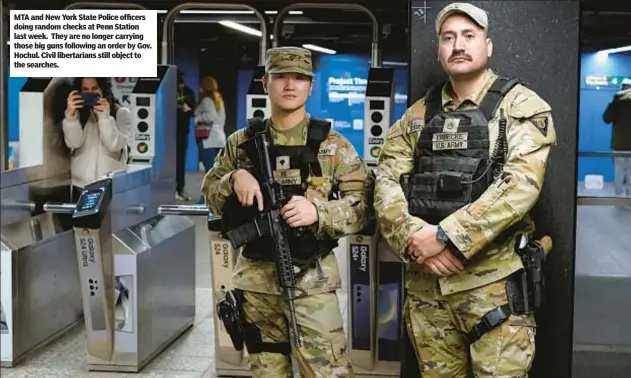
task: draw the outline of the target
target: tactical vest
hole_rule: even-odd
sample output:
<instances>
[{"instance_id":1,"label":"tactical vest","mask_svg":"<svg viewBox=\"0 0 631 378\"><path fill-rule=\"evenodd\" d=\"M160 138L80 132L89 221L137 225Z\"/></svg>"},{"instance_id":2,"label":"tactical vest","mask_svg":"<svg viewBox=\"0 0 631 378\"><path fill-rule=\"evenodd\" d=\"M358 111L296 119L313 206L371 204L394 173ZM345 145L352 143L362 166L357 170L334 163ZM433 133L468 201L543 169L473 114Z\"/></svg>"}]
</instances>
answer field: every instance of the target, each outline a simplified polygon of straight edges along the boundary
<instances>
[{"instance_id":1,"label":"tactical vest","mask_svg":"<svg viewBox=\"0 0 631 378\"><path fill-rule=\"evenodd\" d=\"M245 132L248 139L237 147L246 154L253 167L250 173L260 181L260 161L254 144L249 142L255 133L264 131L268 133L270 144L269 149L271 168L275 176L275 181L281 185L287 201L292 195L305 196L308 177L322 177L322 171L318 158L321 143L327 139L331 126L329 122L312 118L308 125L306 145L286 146L274 145L269 129L269 122L258 118L249 119ZM337 243L331 240L318 240L312 231L307 228L289 228L289 242L294 265L305 267L313 264L317 258L329 253ZM249 222L260 214L256 205L249 207L243 207L238 201L234 193L227 199L222 217L228 216L232 219L226 220L234 226ZM243 256L253 260L262 261L274 261L274 240L269 236L264 236L247 243L242 252ZM299 177L293 175L283 176L283 172L299 172Z\"/></svg>"},{"instance_id":2,"label":"tactical vest","mask_svg":"<svg viewBox=\"0 0 631 378\"><path fill-rule=\"evenodd\" d=\"M429 89L425 98L426 111L425 118L425 125L421 131L414 155L415 166L413 174L402 177L402 185L408 200L410 213L432 224L436 224L463 206L475 201L487 190L501 170L507 150L506 135L506 120L501 108L500 113L500 130L493 154L489 154L490 139L488 125L505 95L518 83L517 79L498 78L493 83L477 109L446 112L442 110L442 84Z\"/></svg>"}]
</instances>

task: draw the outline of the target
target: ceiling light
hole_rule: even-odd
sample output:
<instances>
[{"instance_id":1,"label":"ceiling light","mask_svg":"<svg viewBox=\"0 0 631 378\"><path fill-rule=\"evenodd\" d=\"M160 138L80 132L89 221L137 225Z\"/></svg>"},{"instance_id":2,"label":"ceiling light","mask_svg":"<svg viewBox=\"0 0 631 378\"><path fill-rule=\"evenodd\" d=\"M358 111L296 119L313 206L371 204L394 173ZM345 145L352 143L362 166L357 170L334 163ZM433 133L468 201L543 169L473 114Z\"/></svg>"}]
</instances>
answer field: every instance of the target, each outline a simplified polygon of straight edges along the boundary
<instances>
[{"instance_id":1,"label":"ceiling light","mask_svg":"<svg viewBox=\"0 0 631 378\"><path fill-rule=\"evenodd\" d=\"M302 47L303 47L310 50L317 51L322 53L331 54L336 54L336 51L315 45L311 44L303 44Z\"/></svg>"},{"instance_id":2,"label":"ceiling light","mask_svg":"<svg viewBox=\"0 0 631 378\"><path fill-rule=\"evenodd\" d=\"M382 61L382 65L387 66L385 65L392 66L402 67L406 67L409 65L405 62L389 61ZM371 62L369 61L368 61L369 63Z\"/></svg>"},{"instance_id":3,"label":"ceiling light","mask_svg":"<svg viewBox=\"0 0 631 378\"><path fill-rule=\"evenodd\" d=\"M289 11L288 14L291 15L303 15L303 11ZM265 11L265 14L269 14L271 15L278 14L278 11Z\"/></svg>"},{"instance_id":4,"label":"ceiling light","mask_svg":"<svg viewBox=\"0 0 631 378\"><path fill-rule=\"evenodd\" d=\"M235 30L240 31L244 33L260 37L262 36L262 32L259 30L228 20L224 20L217 22L220 24L226 27L231 28Z\"/></svg>"},{"instance_id":5,"label":"ceiling light","mask_svg":"<svg viewBox=\"0 0 631 378\"><path fill-rule=\"evenodd\" d=\"M254 14L254 12L249 10L183 10L179 13L184 14L214 14L233 15ZM290 11L288 15L302 15L304 11ZM265 14L273 15L278 13L278 11L265 11ZM157 13L162 14L168 13L168 10L157 10Z\"/></svg>"},{"instance_id":6,"label":"ceiling light","mask_svg":"<svg viewBox=\"0 0 631 378\"><path fill-rule=\"evenodd\" d=\"M606 55L616 53L628 51L631 51L631 45L627 46L626 46L615 48L598 51L598 54L602 54Z\"/></svg>"}]
</instances>

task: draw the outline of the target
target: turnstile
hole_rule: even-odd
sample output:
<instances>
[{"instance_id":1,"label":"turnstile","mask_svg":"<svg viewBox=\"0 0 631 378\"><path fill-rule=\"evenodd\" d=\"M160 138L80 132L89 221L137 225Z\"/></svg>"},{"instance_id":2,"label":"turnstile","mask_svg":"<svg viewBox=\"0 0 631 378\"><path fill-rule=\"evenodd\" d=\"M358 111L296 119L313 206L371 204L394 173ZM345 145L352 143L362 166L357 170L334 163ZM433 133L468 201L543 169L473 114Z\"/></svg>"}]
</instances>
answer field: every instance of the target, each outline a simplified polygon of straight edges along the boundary
<instances>
[{"instance_id":1,"label":"turnstile","mask_svg":"<svg viewBox=\"0 0 631 378\"><path fill-rule=\"evenodd\" d=\"M395 378L400 376L400 345L402 318L402 306L404 283L404 266L400 260L380 237L374 216L369 216L365 227L361 232L348 236L347 241L348 258L347 271L349 293L348 298L348 316L347 320L348 352L357 378L370 377ZM367 168L372 172L376 164L367 162ZM384 101L388 98L382 98L378 101Z\"/></svg>"},{"instance_id":2,"label":"turnstile","mask_svg":"<svg viewBox=\"0 0 631 378\"><path fill-rule=\"evenodd\" d=\"M76 256L74 252L74 243L73 230L62 230L52 214L43 213L2 227L2 235L0 255L0 343L1 363L2 367L13 367L33 352L53 341L81 322L83 315L80 296L78 273L76 269Z\"/></svg>"},{"instance_id":3,"label":"turnstile","mask_svg":"<svg viewBox=\"0 0 631 378\"><path fill-rule=\"evenodd\" d=\"M56 96L70 85L68 78L28 78L21 89L18 97L20 158L18 167L0 173L0 231L1 235L0 262L0 362L3 367L13 367L33 352L56 339L81 321L83 317L73 233L70 224L64 224L63 217L42 212L42 204L47 201L68 201L70 196L70 161L59 144L64 142L61 133L61 121L55 117L54 105Z\"/></svg>"},{"instance_id":4,"label":"turnstile","mask_svg":"<svg viewBox=\"0 0 631 378\"><path fill-rule=\"evenodd\" d=\"M364 232L348 236L348 285L349 289L348 304L348 351L356 377L382 377L392 378L399 377L400 364L399 357L402 317L401 310L403 291L403 265L391 251L376 231L367 228Z\"/></svg>"},{"instance_id":5,"label":"turnstile","mask_svg":"<svg viewBox=\"0 0 631 378\"><path fill-rule=\"evenodd\" d=\"M193 324L195 313L195 232L193 221L173 217L151 216L148 207L153 206L151 194L152 186L149 168L130 169L126 172L105 178L85 186L76 205L47 203L45 207L48 212L72 212L87 334L87 366L89 370L104 371L138 372Z\"/></svg>"},{"instance_id":6,"label":"turnstile","mask_svg":"<svg viewBox=\"0 0 631 378\"><path fill-rule=\"evenodd\" d=\"M163 205L158 208L159 214L166 215L195 216L206 216L208 220L208 226L210 242L212 293L214 328L215 350L216 357L215 362L215 372L218 377L251 376L251 374L247 360L247 350L237 351L234 347L232 341L219 317L216 308L217 303L225 297L226 292L229 288L235 263L238 256L238 251L234 249L229 241L220 236L220 217L211 215L208 209L201 205Z\"/></svg>"}]
</instances>

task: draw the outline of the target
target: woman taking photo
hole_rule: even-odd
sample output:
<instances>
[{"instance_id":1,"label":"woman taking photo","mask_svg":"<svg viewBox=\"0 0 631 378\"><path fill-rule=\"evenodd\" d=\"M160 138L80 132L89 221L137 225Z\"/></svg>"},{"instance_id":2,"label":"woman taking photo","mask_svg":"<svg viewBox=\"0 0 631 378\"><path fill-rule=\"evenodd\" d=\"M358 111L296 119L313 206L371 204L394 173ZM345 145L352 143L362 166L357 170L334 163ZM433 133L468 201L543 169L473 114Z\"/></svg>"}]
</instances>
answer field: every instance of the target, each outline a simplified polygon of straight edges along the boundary
<instances>
[{"instance_id":1,"label":"woman taking photo","mask_svg":"<svg viewBox=\"0 0 631 378\"><path fill-rule=\"evenodd\" d=\"M84 186L111 172L126 169L128 152L128 135L131 125L131 116L129 110L121 106L112 93L111 79L102 77L94 78L80 78L75 78L72 90L67 98L67 103L62 124L65 143L70 150L71 158L72 198L76 202Z\"/></svg>"}]
</instances>

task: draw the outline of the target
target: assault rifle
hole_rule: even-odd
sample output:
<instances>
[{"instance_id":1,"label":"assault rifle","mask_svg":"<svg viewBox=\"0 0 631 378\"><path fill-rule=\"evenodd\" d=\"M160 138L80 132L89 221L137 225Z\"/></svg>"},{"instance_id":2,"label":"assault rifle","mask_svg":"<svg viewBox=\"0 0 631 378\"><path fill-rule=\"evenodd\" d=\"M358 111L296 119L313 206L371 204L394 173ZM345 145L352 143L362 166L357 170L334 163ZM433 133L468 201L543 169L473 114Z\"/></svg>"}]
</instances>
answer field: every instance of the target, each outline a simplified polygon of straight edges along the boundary
<instances>
[{"instance_id":1,"label":"assault rifle","mask_svg":"<svg viewBox=\"0 0 631 378\"><path fill-rule=\"evenodd\" d=\"M278 284L282 294L289 307L290 319L290 330L296 347L301 347L301 337L296 323L294 301L296 297L295 278L289 242L289 233L288 226L279 212L286 202L286 198L280 185L274 181L269 152L269 144L267 132L263 131L255 133L254 142L259 159L260 173L260 184L262 193L266 203L267 216L265 218L271 236L274 240L275 252L275 261Z\"/></svg>"}]
</instances>

